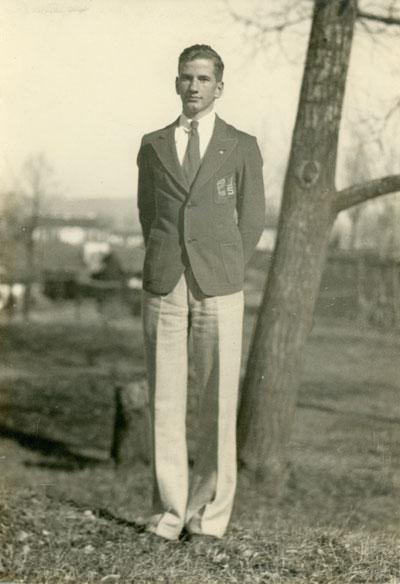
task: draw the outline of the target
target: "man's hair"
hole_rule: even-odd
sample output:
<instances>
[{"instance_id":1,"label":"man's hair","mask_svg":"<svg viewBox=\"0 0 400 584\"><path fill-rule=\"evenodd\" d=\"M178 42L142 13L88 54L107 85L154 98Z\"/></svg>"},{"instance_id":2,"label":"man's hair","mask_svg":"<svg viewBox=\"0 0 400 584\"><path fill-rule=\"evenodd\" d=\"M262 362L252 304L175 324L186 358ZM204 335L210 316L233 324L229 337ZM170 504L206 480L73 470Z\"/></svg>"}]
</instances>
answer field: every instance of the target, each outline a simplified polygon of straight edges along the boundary
<instances>
[{"instance_id":1,"label":"man's hair","mask_svg":"<svg viewBox=\"0 0 400 584\"><path fill-rule=\"evenodd\" d=\"M219 55L211 46L207 45L200 44L196 44L187 48L183 50L179 57L178 68L179 72L182 66L182 65L188 62L192 61L196 59L208 59L212 61L214 65L214 71L217 81L221 81L223 76L224 67L224 63Z\"/></svg>"}]
</instances>

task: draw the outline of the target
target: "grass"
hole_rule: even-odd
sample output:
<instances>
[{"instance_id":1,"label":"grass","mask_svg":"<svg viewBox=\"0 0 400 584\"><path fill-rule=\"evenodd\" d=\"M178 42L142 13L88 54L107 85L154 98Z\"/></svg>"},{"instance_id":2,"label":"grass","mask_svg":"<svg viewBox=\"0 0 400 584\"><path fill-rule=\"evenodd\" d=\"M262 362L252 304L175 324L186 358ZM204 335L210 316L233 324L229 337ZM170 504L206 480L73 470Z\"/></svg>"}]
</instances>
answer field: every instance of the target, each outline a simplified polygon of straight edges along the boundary
<instances>
[{"instance_id":1,"label":"grass","mask_svg":"<svg viewBox=\"0 0 400 584\"><path fill-rule=\"evenodd\" d=\"M399 336L355 327L348 323L318 321L306 348L304 373L290 451L290 476L287 490L279 501L270 500L260 484L253 483L245 473L241 473L232 521L225 539L212 542L166 542L143 532L135 521L150 509L149 469L140 463L133 468L117 468L111 463L85 465L74 459L32 450L4 436L0 440L0 582L19 582L27 584L143 583L194 584L240 583L347 584L351 583L394 584L400 582L400 485ZM53 371L93 367L101 369L114 366L124 377L143 366L139 321L116 321L105 329L94 317L77 323L62 311L53 315L52 325L37 318L27 327L19 323L3 328L3 363L6 370L14 369L37 372L44 368ZM251 330L251 317L247 317L246 329Z\"/></svg>"},{"instance_id":2,"label":"grass","mask_svg":"<svg viewBox=\"0 0 400 584\"><path fill-rule=\"evenodd\" d=\"M292 486L290 496L278 505L272 505L242 477L234 517L226 538L220 541L201 543L186 541L170 543L141 532L133 521L148 503L147 468L138 467L122 474L107 466L83 469L72 472L52 471L32 466L27 470L23 463L39 455L22 451L14 443L3 443L12 470L8 469L8 485L4 487L1 520L1 577L16 582L58 584L62 582L83 583L116 582L190 584L280 582L303 583L356 582L381 583L396 582L400 575L400 542L397 533L370 529L366 526L353 528L341 517L333 518L325 515L323 507L309 516L301 494ZM11 475L15 485L9 484Z\"/></svg>"},{"instance_id":3,"label":"grass","mask_svg":"<svg viewBox=\"0 0 400 584\"><path fill-rule=\"evenodd\" d=\"M23 449L11 441L3 441L3 462L6 466L8 478L2 475L1 554L1 577L18 582L56 584L61 582L92 583L104 582L143 583L156 582L184 584L283 582L304 583L346 582L394 583L400 576L400 541L395 530L376 530L361 522L368 518L368 512L354 529L341 512L336 518L325 512L321 496L328 497L323 485L316 484L312 493L304 494L293 483L286 498L278 505L271 505L255 487L248 484L246 477L242 477L233 521L225 539L213 543L167 542L141 532L133 522L148 503L148 469L142 466L123 472L106 465L66 472L61 470L48 470L35 464L43 461L43 456ZM350 489L342 503L336 498L336 507L350 511L357 495ZM310 513L312 499L319 508Z\"/></svg>"}]
</instances>

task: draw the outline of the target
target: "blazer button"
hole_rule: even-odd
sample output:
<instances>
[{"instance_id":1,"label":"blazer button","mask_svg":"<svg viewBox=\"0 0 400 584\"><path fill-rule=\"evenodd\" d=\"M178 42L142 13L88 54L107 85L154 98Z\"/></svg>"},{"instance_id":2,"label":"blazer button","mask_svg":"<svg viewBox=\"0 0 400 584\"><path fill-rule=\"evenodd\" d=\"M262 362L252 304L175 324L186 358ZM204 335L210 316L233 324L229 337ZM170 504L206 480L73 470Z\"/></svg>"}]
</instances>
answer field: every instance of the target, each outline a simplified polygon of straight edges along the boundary
<instances>
[{"instance_id":1,"label":"blazer button","mask_svg":"<svg viewBox=\"0 0 400 584\"><path fill-rule=\"evenodd\" d=\"M193 243L197 241L197 239L195 238L188 238L187 241L187 243Z\"/></svg>"}]
</instances>

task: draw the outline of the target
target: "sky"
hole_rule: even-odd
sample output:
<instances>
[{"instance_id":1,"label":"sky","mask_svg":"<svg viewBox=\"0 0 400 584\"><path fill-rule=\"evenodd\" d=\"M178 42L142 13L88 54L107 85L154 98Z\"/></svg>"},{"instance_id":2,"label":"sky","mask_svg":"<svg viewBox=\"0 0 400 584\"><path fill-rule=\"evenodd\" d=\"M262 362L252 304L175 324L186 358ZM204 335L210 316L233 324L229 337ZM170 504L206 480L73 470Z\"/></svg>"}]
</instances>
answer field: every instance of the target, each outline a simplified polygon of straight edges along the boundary
<instances>
[{"instance_id":1,"label":"sky","mask_svg":"<svg viewBox=\"0 0 400 584\"><path fill-rule=\"evenodd\" d=\"M58 193L68 197L135 197L137 176L136 157L142 134L170 123L180 114L180 102L174 88L178 55L185 47L198 42L212 45L221 55L225 63L225 92L215 107L220 116L237 127L257 136L264 157L267 193L274 201L278 198L290 143L299 92L309 24L303 25L284 38L283 49L276 44L267 51L255 51L250 32L231 18L228 7L248 16L261 5L257 0L26 0L0 0L0 64L2 75L0 90L0 189L8 188L19 178L24 159L43 152L54 170ZM346 104L346 120L381 115L400 91L399 48L397 39L376 43L360 34L354 43ZM346 147L351 143L351 129L341 138ZM281 4L287 0L270 0L270 4ZM379 161L375 172L380 172L383 161Z\"/></svg>"}]
</instances>

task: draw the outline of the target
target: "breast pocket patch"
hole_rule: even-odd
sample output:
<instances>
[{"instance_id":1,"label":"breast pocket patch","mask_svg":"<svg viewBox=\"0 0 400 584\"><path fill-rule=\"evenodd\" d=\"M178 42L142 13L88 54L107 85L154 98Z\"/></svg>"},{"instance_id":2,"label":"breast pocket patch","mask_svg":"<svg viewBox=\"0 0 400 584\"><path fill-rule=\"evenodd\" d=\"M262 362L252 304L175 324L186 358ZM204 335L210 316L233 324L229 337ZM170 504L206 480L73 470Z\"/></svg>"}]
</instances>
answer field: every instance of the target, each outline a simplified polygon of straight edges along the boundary
<instances>
[{"instance_id":1,"label":"breast pocket patch","mask_svg":"<svg viewBox=\"0 0 400 584\"><path fill-rule=\"evenodd\" d=\"M236 183L234 173L225 177L221 178L216 181L215 198L215 202L218 204L223 204L236 197Z\"/></svg>"}]
</instances>

